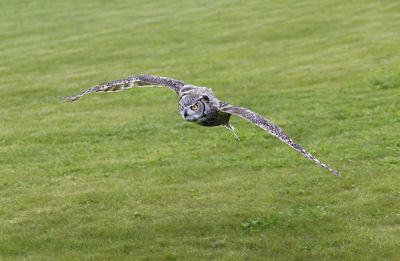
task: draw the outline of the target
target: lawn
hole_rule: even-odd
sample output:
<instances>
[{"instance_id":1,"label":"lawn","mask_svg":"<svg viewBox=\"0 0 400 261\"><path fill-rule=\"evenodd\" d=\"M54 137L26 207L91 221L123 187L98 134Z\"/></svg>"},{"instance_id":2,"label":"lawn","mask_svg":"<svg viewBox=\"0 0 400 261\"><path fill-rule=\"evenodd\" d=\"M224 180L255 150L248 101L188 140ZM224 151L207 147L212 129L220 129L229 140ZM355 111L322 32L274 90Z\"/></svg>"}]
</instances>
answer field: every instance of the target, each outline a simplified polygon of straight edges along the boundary
<instances>
[{"instance_id":1,"label":"lawn","mask_svg":"<svg viewBox=\"0 0 400 261\"><path fill-rule=\"evenodd\" d=\"M19 1L2 0L0 6L0 259L5 260L361 260L400 260L400 2L395 0L269 1L210 1L129 1L125 0L57 1ZM223 127L207 128L184 122L178 112L178 96L166 88L133 88L123 92L86 95L74 104L64 104L57 96L74 95L96 84L143 73L172 77L195 85L211 87L219 98L235 105L250 108L281 126L292 138L322 161L341 171L342 180L307 159L276 138L239 117L231 118L241 142Z\"/></svg>"}]
</instances>

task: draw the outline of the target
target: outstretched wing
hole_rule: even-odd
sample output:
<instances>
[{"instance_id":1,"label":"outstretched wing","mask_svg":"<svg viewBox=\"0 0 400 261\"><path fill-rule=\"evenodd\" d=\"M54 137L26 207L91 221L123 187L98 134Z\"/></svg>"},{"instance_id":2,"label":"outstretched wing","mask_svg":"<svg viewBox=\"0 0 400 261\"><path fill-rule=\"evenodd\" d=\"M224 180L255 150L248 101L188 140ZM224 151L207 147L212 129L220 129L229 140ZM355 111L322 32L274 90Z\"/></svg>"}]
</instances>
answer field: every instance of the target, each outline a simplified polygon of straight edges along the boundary
<instances>
[{"instance_id":1,"label":"outstretched wing","mask_svg":"<svg viewBox=\"0 0 400 261\"><path fill-rule=\"evenodd\" d=\"M241 117L247 120L263 129L273 135L277 137L284 142L296 150L309 159L327 169L331 171L335 176L341 177L339 172L329 167L325 164L320 161L304 149L289 137L282 129L272 122L258 114L246 108L238 107L233 106L227 103L222 102L220 107L220 111L236 115Z\"/></svg>"},{"instance_id":2,"label":"outstretched wing","mask_svg":"<svg viewBox=\"0 0 400 261\"><path fill-rule=\"evenodd\" d=\"M117 92L125 90L130 88L134 86L139 87L155 87L159 86L166 87L172 90L179 95L180 89L186 84L181 81L165 77L156 76L148 75L143 74L123 79L116 80L100 84L90 88L79 94L75 96L69 97L64 96L60 96L60 98L64 98L67 102L72 102L78 99L84 95L89 94L95 92Z\"/></svg>"}]
</instances>

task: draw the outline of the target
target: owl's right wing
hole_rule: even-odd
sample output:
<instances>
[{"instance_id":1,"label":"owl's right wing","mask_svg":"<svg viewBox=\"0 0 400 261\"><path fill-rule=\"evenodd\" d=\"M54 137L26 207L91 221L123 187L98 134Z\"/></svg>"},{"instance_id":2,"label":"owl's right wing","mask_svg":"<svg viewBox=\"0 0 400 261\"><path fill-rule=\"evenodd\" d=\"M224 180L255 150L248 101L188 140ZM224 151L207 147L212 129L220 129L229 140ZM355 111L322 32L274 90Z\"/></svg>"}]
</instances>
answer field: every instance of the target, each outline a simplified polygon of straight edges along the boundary
<instances>
[{"instance_id":1,"label":"owl's right wing","mask_svg":"<svg viewBox=\"0 0 400 261\"><path fill-rule=\"evenodd\" d=\"M164 77L142 74L143 75L138 75L127 78L112 81L100 84L90 88L75 96L70 97L64 96L60 96L60 98L64 98L66 102L72 102L78 99L84 95L96 92L117 92L125 90L130 88L134 86L139 87L166 87L170 89L179 95L181 88L186 84L182 81Z\"/></svg>"},{"instance_id":2,"label":"owl's right wing","mask_svg":"<svg viewBox=\"0 0 400 261\"><path fill-rule=\"evenodd\" d=\"M256 113L246 108L234 106L225 102L220 102L220 106L219 110L223 112L236 115L241 117L247 120L257 126L268 132L282 141L312 161L318 164L332 172L332 173L338 177L341 177L340 172L331 168L319 160L310 153L303 148L288 136L281 128L271 121Z\"/></svg>"}]
</instances>

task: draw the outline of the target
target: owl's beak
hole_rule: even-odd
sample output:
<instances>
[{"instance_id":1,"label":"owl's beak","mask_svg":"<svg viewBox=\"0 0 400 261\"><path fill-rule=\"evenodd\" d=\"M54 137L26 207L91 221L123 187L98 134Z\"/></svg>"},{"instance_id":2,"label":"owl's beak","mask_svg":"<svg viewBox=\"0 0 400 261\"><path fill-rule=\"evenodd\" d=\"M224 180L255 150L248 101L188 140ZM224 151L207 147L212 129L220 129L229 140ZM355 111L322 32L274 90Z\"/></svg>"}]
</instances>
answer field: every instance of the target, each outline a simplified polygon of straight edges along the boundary
<instances>
[{"instance_id":1,"label":"owl's beak","mask_svg":"<svg viewBox=\"0 0 400 261\"><path fill-rule=\"evenodd\" d=\"M187 115L187 110L185 108L184 112L183 116L184 114L184 118L186 118L188 114Z\"/></svg>"}]
</instances>

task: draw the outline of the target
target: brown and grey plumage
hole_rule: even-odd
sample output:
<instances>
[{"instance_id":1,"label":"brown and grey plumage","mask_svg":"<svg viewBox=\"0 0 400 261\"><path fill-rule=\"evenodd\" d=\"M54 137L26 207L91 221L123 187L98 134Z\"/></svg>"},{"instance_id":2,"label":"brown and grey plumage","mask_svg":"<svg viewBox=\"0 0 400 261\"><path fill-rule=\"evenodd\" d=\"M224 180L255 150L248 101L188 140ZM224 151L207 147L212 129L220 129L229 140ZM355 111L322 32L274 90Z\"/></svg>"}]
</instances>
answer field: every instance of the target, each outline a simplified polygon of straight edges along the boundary
<instances>
[{"instance_id":1,"label":"brown and grey plumage","mask_svg":"<svg viewBox=\"0 0 400 261\"><path fill-rule=\"evenodd\" d=\"M234 127L230 124L230 118L232 114L239 116L247 120L273 135L281 140L312 161L331 171L335 175L340 177L339 172L329 167L320 161L304 149L289 137L282 129L272 122L260 115L246 108L236 107L230 104L217 99L210 88L196 86L187 84L181 81L165 77L155 76L142 74L97 85L75 96L71 97L59 96L68 102L72 102L87 94L97 92L116 92L133 87L166 87L177 93L180 97L179 104L179 110L181 115L184 120L196 123L203 126L223 126L232 131L235 136L239 139L234 131Z\"/></svg>"}]
</instances>

